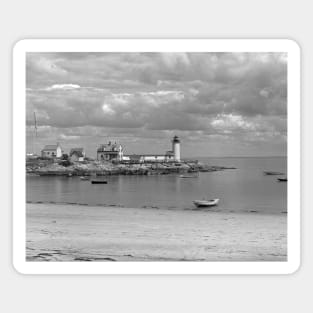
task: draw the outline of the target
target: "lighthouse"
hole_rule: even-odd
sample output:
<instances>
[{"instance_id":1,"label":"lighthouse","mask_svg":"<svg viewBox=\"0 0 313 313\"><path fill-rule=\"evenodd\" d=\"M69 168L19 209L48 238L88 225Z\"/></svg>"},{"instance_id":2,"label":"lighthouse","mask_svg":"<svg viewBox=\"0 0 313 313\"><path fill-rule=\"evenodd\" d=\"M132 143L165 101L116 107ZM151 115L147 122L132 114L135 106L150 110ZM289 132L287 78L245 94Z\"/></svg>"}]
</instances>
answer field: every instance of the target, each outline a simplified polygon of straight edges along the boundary
<instances>
[{"instance_id":1,"label":"lighthouse","mask_svg":"<svg viewBox=\"0 0 313 313\"><path fill-rule=\"evenodd\" d=\"M178 136L174 136L172 140L172 150L174 154L174 157L175 161L181 162L180 161L180 141Z\"/></svg>"}]
</instances>

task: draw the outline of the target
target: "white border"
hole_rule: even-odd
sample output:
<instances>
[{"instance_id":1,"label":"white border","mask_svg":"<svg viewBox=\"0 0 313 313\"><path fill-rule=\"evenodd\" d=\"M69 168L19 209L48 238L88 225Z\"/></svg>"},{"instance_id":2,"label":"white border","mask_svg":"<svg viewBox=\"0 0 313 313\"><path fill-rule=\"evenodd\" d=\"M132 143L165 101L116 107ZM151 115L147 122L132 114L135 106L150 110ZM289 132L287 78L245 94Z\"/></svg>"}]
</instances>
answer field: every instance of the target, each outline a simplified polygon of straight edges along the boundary
<instances>
[{"instance_id":1,"label":"white border","mask_svg":"<svg viewBox=\"0 0 313 313\"><path fill-rule=\"evenodd\" d=\"M24 274L288 274L296 272L300 266L300 48L295 41L284 39L183 39L66 39L57 40L53 39L25 39L16 43L13 50L13 265L18 272ZM26 230L25 159L20 157L20 151L25 151L25 115L26 99L25 95L26 87L26 65L25 58L26 52L67 52L65 51L88 52L211 52L288 52L288 235L288 261L284 262L26 262Z\"/></svg>"}]
</instances>

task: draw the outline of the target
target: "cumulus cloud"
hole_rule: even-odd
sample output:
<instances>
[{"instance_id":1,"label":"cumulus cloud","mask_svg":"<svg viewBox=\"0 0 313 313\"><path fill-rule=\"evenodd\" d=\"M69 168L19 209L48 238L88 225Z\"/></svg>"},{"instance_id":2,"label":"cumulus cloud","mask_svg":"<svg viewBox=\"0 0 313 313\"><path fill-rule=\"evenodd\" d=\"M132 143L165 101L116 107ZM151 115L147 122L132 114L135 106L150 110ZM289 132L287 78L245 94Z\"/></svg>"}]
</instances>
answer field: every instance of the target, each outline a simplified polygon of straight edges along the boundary
<instances>
[{"instance_id":1,"label":"cumulus cloud","mask_svg":"<svg viewBox=\"0 0 313 313\"><path fill-rule=\"evenodd\" d=\"M40 57L38 60L34 61L34 67L38 70L53 74L60 75L64 75L67 73L66 70L65 70L57 65L57 62L53 62L53 61L43 57Z\"/></svg>"},{"instance_id":2,"label":"cumulus cloud","mask_svg":"<svg viewBox=\"0 0 313 313\"><path fill-rule=\"evenodd\" d=\"M45 90L49 91L61 89L64 90L70 90L80 88L80 86L76 84L55 84L49 87L45 88Z\"/></svg>"},{"instance_id":3,"label":"cumulus cloud","mask_svg":"<svg viewBox=\"0 0 313 313\"><path fill-rule=\"evenodd\" d=\"M117 138L128 143L145 150L145 143L178 134L186 141L185 152L194 153L196 142L211 148L209 142L220 146L219 151L225 148L229 149L240 141L251 146L254 141L268 143L269 151L276 145L279 154L284 154L286 150L287 120L287 61L286 54L280 53L28 53L27 58L26 85L27 121L28 128L33 124L33 112L36 111L38 130L43 138L55 138L63 141L69 145L80 138L88 138L88 144L104 138ZM257 143L251 151L256 151Z\"/></svg>"},{"instance_id":4,"label":"cumulus cloud","mask_svg":"<svg viewBox=\"0 0 313 313\"><path fill-rule=\"evenodd\" d=\"M102 107L103 112L106 114L112 115L116 112L111 108L111 105L109 104L104 103Z\"/></svg>"},{"instance_id":5,"label":"cumulus cloud","mask_svg":"<svg viewBox=\"0 0 313 313\"><path fill-rule=\"evenodd\" d=\"M214 128L225 131L229 133L232 130L242 129L245 130L251 130L251 131L255 130L256 126L256 124L250 121L245 120L242 116L238 115L228 114L229 115L223 114L217 116L214 120L212 120L211 124Z\"/></svg>"}]
</instances>

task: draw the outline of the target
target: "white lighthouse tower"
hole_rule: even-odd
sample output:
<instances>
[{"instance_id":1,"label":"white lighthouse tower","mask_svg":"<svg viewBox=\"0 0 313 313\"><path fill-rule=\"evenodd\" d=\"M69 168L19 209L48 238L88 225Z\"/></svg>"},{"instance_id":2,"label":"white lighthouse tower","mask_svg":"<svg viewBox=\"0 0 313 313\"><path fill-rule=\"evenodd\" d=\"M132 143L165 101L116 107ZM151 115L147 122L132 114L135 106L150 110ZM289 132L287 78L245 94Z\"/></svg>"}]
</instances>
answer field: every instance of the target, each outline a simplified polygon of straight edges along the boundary
<instances>
[{"instance_id":1,"label":"white lighthouse tower","mask_svg":"<svg viewBox=\"0 0 313 313\"><path fill-rule=\"evenodd\" d=\"M118 160L121 161L123 160L123 148L121 144L119 144L118 149Z\"/></svg>"},{"instance_id":2,"label":"white lighthouse tower","mask_svg":"<svg viewBox=\"0 0 313 313\"><path fill-rule=\"evenodd\" d=\"M181 158L180 160L180 141L178 136L174 136L172 140L172 150L174 154L174 157L175 161L176 161L180 162Z\"/></svg>"}]
</instances>

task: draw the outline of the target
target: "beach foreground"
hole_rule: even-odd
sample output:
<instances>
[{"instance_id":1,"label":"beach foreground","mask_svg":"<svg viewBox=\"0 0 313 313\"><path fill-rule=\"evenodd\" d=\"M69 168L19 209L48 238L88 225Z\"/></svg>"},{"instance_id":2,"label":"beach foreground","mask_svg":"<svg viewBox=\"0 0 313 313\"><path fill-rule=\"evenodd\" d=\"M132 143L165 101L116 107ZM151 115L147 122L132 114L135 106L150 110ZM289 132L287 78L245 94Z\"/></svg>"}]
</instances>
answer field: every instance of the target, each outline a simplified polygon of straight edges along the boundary
<instances>
[{"instance_id":1,"label":"beach foreground","mask_svg":"<svg viewBox=\"0 0 313 313\"><path fill-rule=\"evenodd\" d=\"M230 212L191 210L173 210L150 208L135 208L109 207L44 203L42 204L28 203L26 207L27 211L26 257L28 261L287 261L287 214L234 213Z\"/></svg>"}]
</instances>

